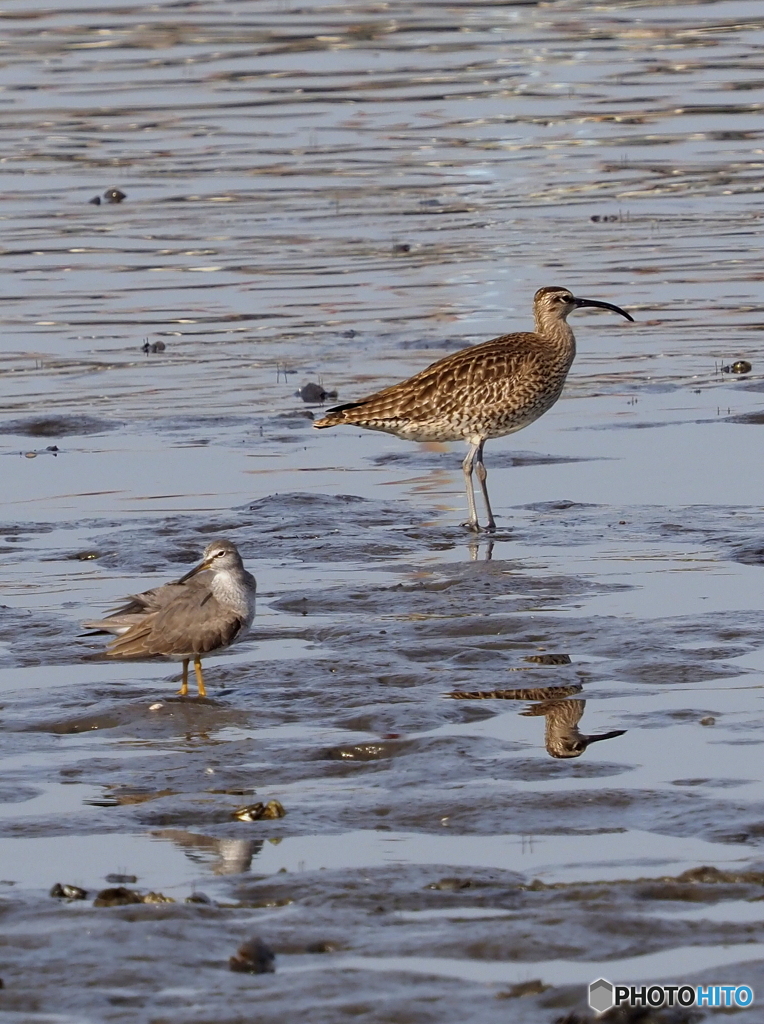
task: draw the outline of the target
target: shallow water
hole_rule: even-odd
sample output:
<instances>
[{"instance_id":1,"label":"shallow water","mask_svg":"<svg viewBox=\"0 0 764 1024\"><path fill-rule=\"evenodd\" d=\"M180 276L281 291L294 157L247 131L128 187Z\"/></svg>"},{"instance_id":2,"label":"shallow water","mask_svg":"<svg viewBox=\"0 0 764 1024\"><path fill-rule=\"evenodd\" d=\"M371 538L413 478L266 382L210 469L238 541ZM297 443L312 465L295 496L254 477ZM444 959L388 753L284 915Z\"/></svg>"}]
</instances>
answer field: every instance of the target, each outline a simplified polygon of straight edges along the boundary
<instances>
[{"instance_id":1,"label":"shallow water","mask_svg":"<svg viewBox=\"0 0 764 1024\"><path fill-rule=\"evenodd\" d=\"M764 984L762 708L761 360L761 196L764 186L763 12L757 0L513 3L295 4L288 0L131 4L53 2L2 11L0 337L0 916L0 1019L32 1021L249 1021L255 991L258 1019L401 1021L552 1021L584 1007L590 979ZM579 352L561 402L522 435L488 443L486 459L499 531L493 540L465 535L460 446L420 446L357 430L317 433L296 389L312 379L347 400L410 374L448 351L529 324L534 289L553 282L630 310L634 325L594 310L574 315ZM182 574L215 533L233 537L259 581L258 613L250 639L207 665L210 702L177 701L175 665L102 663L78 625L128 593ZM134 889L160 891L177 902L106 909L47 897L57 880L98 891L112 873L138 876ZM254 933L277 950L277 973L256 978L227 972L227 958ZM588 737L626 729L569 760L548 756L565 727ZM285 819L247 823L231 819L234 808L273 798L285 804ZM87 202L112 186L128 194L121 204ZM740 357L754 365L744 378L721 370ZM522 998L510 986L536 978L543 983ZM528 661L539 654L568 654L570 664ZM454 700L448 694L498 692L504 697ZM216 905L183 903L197 889Z\"/></svg>"}]
</instances>

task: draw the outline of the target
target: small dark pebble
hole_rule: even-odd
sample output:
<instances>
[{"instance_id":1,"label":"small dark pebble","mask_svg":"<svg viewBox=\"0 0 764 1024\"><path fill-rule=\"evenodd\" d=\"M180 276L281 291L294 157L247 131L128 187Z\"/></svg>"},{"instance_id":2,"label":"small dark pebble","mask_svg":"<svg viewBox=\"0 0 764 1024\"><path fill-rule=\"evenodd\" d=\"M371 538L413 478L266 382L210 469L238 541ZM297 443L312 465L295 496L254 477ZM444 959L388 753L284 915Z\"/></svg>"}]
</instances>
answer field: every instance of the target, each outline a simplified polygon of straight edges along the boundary
<instances>
[{"instance_id":1,"label":"small dark pebble","mask_svg":"<svg viewBox=\"0 0 764 1024\"><path fill-rule=\"evenodd\" d=\"M229 788L220 788L222 789L212 788L205 791L210 793L219 794L241 796L255 795L255 789L251 788L233 787Z\"/></svg>"},{"instance_id":2,"label":"small dark pebble","mask_svg":"<svg viewBox=\"0 0 764 1024\"><path fill-rule=\"evenodd\" d=\"M319 954L335 952L341 948L339 944L329 941L317 941L306 946L306 952L312 954Z\"/></svg>"},{"instance_id":3,"label":"small dark pebble","mask_svg":"<svg viewBox=\"0 0 764 1024\"><path fill-rule=\"evenodd\" d=\"M619 219L617 215L592 215L590 219L592 222L597 223L601 222L606 223L616 222Z\"/></svg>"},{"instance_id":4,"label":"small dark pebble","mask_svg":"<svg viewBox=\"0 0 764 1024\"><path fill-rule=\"evenodd\" d=\"M450 877L441 879L434 883L428 884L425 888L444 891L457 891L471 887L472 883L470 879L452 878Z\"/></svg>"},{"instance_id":5,"label":"small dark pebble","mask_svg":"<svg viewBox=\"0 0 764 1024\"><path fill-rule=\"evenodd\" d=\"M96 205L101 205L101 197L97 195L88 200L89 204Z\"/></svg>"},{"instance_id":6,"label":"small dark pebble","mask_svg":"<svg viewBox=\"0 0 764 1024\"><path fill-rule=\"evenodd\" d=\"M411 249L411 245L407 243L395 243L392 248L393 253L398 254L409 253Z\"/></svg>"},{"instance_id":7,"label":"small dark pebble","mask_svg":"<svg viewBox=\"0 0 764 1024\"><path fill-rule=\"evenodd\" d=\"M337 391L328 391L318 384L311 382L302 386L294 395L301 398L305 403L322 403L328 399L337 399Z\"/></svg>"},{"instance_id":8,"label":"small dark pebble","mask_svg":"<svg viewBox=\"0 0 764 1024\"><path fill-rule=\"evenodd\" d=\"M147 338L141 348L145 354L162 352L165 351L166 347L165 343L161 340L150 344Z\"/></svg>"},{"instance_id":9,"label":"small dark pebble","mask_svg":"<svg viewBox=\"0 0 764 1024\"><path fill-rule=\"evenodd\" d=\"M511 986L508 990L497 993L496 998L505 999L523 997L523 996L540 994L548 990L550 986L545 984L539 979L535 979L526 982L522 982Z\"/></svg>"},{"instance_id":10,"label":"small dark pebble","mask_svg":"<svg viewBox=\"0 0 764 1024\"><path fill-rule=\"evenodd\" d=\"M566 654L541 654L526 656L523 660L527 662L544 665L566 665L571 664L570 656Z\"/></svg>"},{"instance_id":11,"label":"small dark pebble","mask_svg":"<svg viewBox=\"0 0 764 1024\"><path fill-rule=\"evenodd\" d=\"M110 188L105 190L103 194L104 198L110 203L119 203L127 198L126 194L117 188Z\"/></svg>"},{"instance_id":12,"label":"small dark pebble","mask_svg":"<svg viewBox=\"0 0 764 1024\"><path fill-rule=\"evenodd\" d=\"M138 881L137 876L128 874L111 873L104 877L108 883L116 885L134 884Z\"/></svg>"},{"instance_id":13,"label":"small dark pebble","mask_svg":"<svg viewBox=\"0 0 764 1024\"><path fill-rule=\"evenodd\" d=\"M712 716L706 716L699 720L702 726L712 726L716 724L716 719Z\"/></svg>"},{"instance_id":14,"label":"small dark pebble","mask_svg":"<svg viewBox=\"0 0 764 1024\"><path fill-rule=\"evenodd\" d=\"M212 899L202 892L194 892L184 899L186 903L195 904L199 904L209 906L216 906L216 903Z\"/></svg>"},{"instance_id":15,"label":"small dark pebble","mask_svg":"<svg viewBox=\"0 0 764 1024\"><path fill-rule=\"evenodd\" d=\"M244 943L238 950L236 954L229 959L229 969L235 972L258 974L275 972L275 955L272 949L259 938L254 938Z\"/></svg>"},{"instance_id":16,"label":"small dark pebble","mask_svg":"<svg viewBox=\"0 0 764 1024\"><path fill-rule=\"evenodd\" d=\"M354 329L349 329L341 333L341 337L351 339L356 337L357 333Z\"/></svg>"},{"instance_id":17,"label":"small dark pebble","mask_svg":"<svg viewBox=\"0 0 764 1024\"><path fill-rule=\"evenodd\" d=\"M101 907L108 907L143 903L143 897L139 893L121 886L116 888L108 888L100 891L94 901L94 906Z\"/></svg>"},{"instance_id":18,"label":"small dark pebble","mask_svg":"<svg viewBox=\"0 0 764 1024\"><path fill-rule=\"evenodd\" d=\"M55 883L48 894L55 898L63 898L75 900L82 900L87 899L88 893L86 890L74 885L67 884Z\"/></svg>"}]
</instances>

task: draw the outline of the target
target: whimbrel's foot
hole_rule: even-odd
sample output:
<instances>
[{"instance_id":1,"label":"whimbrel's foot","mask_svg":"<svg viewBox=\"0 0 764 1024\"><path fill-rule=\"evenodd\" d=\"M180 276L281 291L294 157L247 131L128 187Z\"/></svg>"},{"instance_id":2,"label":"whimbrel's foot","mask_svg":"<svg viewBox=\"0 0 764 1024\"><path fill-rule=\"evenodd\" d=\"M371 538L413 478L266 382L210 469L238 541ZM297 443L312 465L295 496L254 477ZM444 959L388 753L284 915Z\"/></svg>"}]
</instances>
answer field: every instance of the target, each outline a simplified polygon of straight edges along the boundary
<instances>
[{"instance_id":1,"label":"whimbrel's foot","mask_svg":"<svg viewBox=\"0 0 764 1024\"><path fill-rule=\"evenodd\" d=\"M466 529L475 534L485 533L490 534L495 533L497 529L496 523L493 521L489 522L484 528L478 522L466 521L460 525Z\"/></svg>"}]
</instances>

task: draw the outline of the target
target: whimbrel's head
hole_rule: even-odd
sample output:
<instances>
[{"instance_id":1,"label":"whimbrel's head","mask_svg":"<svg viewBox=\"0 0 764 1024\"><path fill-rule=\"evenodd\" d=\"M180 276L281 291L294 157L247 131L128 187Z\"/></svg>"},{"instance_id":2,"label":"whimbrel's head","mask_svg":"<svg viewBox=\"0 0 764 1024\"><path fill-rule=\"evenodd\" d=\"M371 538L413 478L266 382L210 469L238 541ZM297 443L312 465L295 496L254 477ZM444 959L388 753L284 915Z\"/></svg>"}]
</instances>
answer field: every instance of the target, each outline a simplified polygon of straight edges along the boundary
<instances>
[{"instance_id":1,"label":"whimbrel's head","mask_svg":"<svg viewBox=\"0 0 764 1024\"><path fill-rule=\"evenodd\" d=\"M555 286L547 286L539 289L534 296L534 314L537 330L542 334L545 328L566 319L568 315L576 309L584 307L593 307L607 309L619 314L628 320L633 322L633 317L618 306L606 302L576 297L566 288Z\"/></svg>"},{"instance_id":2,"label":"whimbrel's head","mask_svg":"<svg viewBox=\"0 0 764 1024\"><path fill-rule=\"evenodd\" d=\"M618 730L587 736L579 731L578 724L583 714L586 703L583 699L545 701L535 707L535 713L543 712L546 720L545 735L545 746L550 756L563 759L579 757L591 744L623 735L625 730Z\"/></svg>"},{"instance_id":3,"label":"whimbrel's head","mask_svg":"<svg viewBox=\"0 0 764 1024\"><path fill-rule=\"evenodd\" d=\"M584 735L575 730L571 730L571 734L552 737L547 736L547 750L550 756L563 759L579 757L593 743L617 737L624 734L626 730L616 730L597 735Z\"/></svg>"},{"instance_id":4,"label":"whimbrel's head","mask_svg":"<svg viewBox=\"0 0 764 1024\"><path fill-rule=\"evenodd\" d=\"M181 578L178 582L183 583L198 573L207 570L220 571L243 570L243 562L236 546L231 541L224 539L218 539L208 544L203 553L201 562Z\"/></svg>"}]
</instances>

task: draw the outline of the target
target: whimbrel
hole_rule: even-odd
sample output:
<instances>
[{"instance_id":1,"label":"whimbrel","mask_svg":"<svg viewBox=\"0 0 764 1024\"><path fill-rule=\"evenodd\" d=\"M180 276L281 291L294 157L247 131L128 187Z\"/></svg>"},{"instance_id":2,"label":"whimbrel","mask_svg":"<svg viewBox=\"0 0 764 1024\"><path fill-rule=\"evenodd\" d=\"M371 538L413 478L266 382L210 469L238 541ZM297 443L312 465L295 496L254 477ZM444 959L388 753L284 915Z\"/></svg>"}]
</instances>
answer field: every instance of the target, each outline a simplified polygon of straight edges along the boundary
<instances>
[{"instance_id":1,"label":"whimbrel","mask_svg":"<svg viewBox=\"0 0 764 1024\"><path fill-rule=\"evenodd\" d=\"M608 302L575 297L567 288L552 286L539 288L534 297L535 332L514 332L459 351L436 362L414 376L357 401L334 407L313 425L319 429L347 424L390 433L404 439L437 442L466 440L470 447L463 464L469 512L468 529L480 530L472 481L473 470L477 475L488 516L487 531L496 530L488 494L482 450L487 439L513 433L529 425L552 407L559 397L576 352L574 334L566 321L569 314L580 307L593 307L611 310L632 321L630 314Z\"/></svg>"},{"instance_id":2,"label":"whimbrel","mask_svg":"<svg viewBox=\"0 0 764 1024\"><path fill-rule=\"evenodd\" d=\"M85 622L84 627L118 635L108 644L106 656L118 658L145 658L160 655L182 661L182 682L179 694L186 697L188 690L188 665L193 658L199 697L206 697L201 661L202 656L230 645L248 631L255 613L256 580L244 567L238 549L230 540L219 539L208 544L198 565L177 581L128 598L125 604L102 620Z\"/></svg>"}]
</instances>

